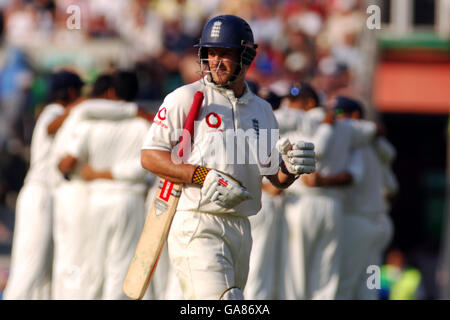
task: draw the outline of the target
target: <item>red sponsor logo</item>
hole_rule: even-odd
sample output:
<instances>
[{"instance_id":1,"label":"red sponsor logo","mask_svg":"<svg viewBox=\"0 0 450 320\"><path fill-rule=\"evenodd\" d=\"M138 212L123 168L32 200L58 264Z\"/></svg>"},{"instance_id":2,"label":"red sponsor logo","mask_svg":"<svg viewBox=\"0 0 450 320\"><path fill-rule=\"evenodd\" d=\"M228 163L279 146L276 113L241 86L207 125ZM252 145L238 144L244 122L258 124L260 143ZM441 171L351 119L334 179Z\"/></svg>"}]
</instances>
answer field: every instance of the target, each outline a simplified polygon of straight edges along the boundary
<instances>
[{"instance_id":1,"label":"red sponsor logo","mask_svg":"<svg viewBox=\"0 0 450 320\"><path fill-rule=\"evenodd\" d=\"M228 184L225 180L221 179L220 180L219 178L218 183L225 187L229 186L228 185Z\"/></svg>"},{"instance_id":2,"label":"red sponsor logo","mask_svg":"<svg viewBox=\"0 0 450 320\"><path fill-rule=\"evenodd\" d=\"M167 202L171 194L173 187L174 184L173 183L166 180L165 180L161 190L160 196L159 197L163 200Z\"/></svg>"},{"instance_id":3,"label":"red sponsor logo","mask_svg":"<svg viewBox=\"0 0 450 320\"><path fill-rule=\"evenodd\" d=\"M157 115L160 120L165 120L167 115L167 111L165 107L164 107L158 111Z\"/></svg>"},{"instance_id":4,"label":"red sponsor logo","mask_svg":"<svg viewBox=\"0 0 450 320\"><path fill-rule=\"evenodd\" d=\"M213 112L210 112L206 117L206 122L208 126L212 128L216 128L220 127L220 126L222 122L221 117L217 114Z\"/></svg>"},{"instance_id":5,"label":"red sponsor logo","mask_svg":"<svg viewBox=\"0 0 450 320\"><path fill-rule=\"evenodd\" d=\"M154 124L161 126L166 129L169 127L163 123L163 122L159 120L156 120L152 123L156 123Z\"/></svg>"}]
</instances>

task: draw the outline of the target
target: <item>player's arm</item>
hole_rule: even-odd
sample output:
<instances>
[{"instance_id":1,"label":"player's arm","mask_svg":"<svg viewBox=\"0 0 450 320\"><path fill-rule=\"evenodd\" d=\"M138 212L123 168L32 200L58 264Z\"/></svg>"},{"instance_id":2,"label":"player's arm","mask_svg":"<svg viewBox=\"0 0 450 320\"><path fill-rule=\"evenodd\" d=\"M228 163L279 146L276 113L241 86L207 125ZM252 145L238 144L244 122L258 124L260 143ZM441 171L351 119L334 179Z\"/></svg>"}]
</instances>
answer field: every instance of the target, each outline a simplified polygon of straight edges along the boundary
<instances>
[{"instance_id":1,"label":"player's arm","mask_svg":"<svg viewBox=\"0 0 450 320\"><path fill-rule=\"evenodd\" d=\"M87 153L86 146L86 139L88 128L87 124L78 124L72 132L70 136L71 140L64 145L62 150L59 150L60 157L57 166L59 170L63 175L67 175L73 172L77 166L80 160L84 158Z\"/></svg>"},{"instance_id":2,"label":"player's arm","mask_svg":"<svg viewBox=\"0 0 450 320\"><path fill-rule=\"evenodd\" d=\"M80 175L84 180L89 181L100 179L114 180L113 173L109 170L96 170L88 163L84 163L81 168L80 173Z\"/></svg>"},{"instance_id":3,"label":"player's arm","mask_svg":"<svg viewBox=\"0 0 450 320\"><path fill-rule=\"evenodd\" d=\"M143 167L160 177L164 179L175 183L194 184L200 186L202 195L207 199L224 208L233 208L243 201L253 198L247 190L239 181L227 174L216 170L204 167L181 163L176 165L172 160L170 151L145 149L142 152L141 162Z\"/></svg>"},{"instance_id":4,"label":"player's arm","mask_svg":"<svg viewBox=\"0 0 450 320\"><path fill-rule=\"evenodd\" d=\"M157 115L148 132L141 151L141 164L143 168L164 179L176 183L192 183L192 177L196 167L190 164L184 163L177 164L172 161L172 152L180 140L182 130L185 126L190 109L189 103L194 96L194 93L182 91L178 90L166 96L163 103L159 109ZM183 98L187 95L192 95L189 99Z\"/></svg>"},{"instance_id":5,"label":"player's arm","mask_svg":"<svg viewBox=\"0 0 450 320\"><path fill-rule=\"evenodd\" d=\"M355 149L352 153L346 169L342 172L332 175L322 175L317 172L307 175L301 177L302 181L306 186L313 187L324 187L343 186L347 186L360 183L364 176L364 173L366 169L364 161L364 157L362 149Z\"/></svg>"},{"instance_id":6,"label":"player's arm","mask_svg":"<svg viewBox=\"0 0 450 320\"><path fill-rule=\"evenodd\" d=\"M280 195L282 192L283 191L279 189L281 188L277 188L271 183L263 182L262 185L262 190L263 190L267 193L274 196Z\"/></svg>"},{"instance_id":7,"label":"player's arm","mask_svg":"<svg viewBox=\"0 0 450 320\"><path fill-rule=\"evenodd\" d=\"M62 125L69 114L69 111L66 110L66 112L55 119L48 125L47 130L48 135L52 135L56 134L56 133Z\"/></svg>"},{"instance_id":8,"label":"player's arm","mask_svg":"<svg viewBox=\"0 0 450 320\"><path fill-rule=\"evenodd\" d=\"M154 115L143 108L132 102L123 103L119 105L116 103L105 103L105 101L92 101L87 105L82 105L82 116L87 119L119 120L131 118L135 117L142 118L150 122L153 121Z\"/></svg>"},{"instance_id":9,"label":"player's arm","mask_svg":"<svg viewBox=\"0 0 450 320\"><path fill-rule=\"evenodd\" d=\"M298 175L296 175L289 173L283 173L281 169L279 169L277 173L273 175L267 176L266 177L276 189L285 189L289 187L298 177Z\"/></svg>"},{"instance_id":10,"label":"player's arm","mask_svg":"<svg viewBox=\"0 0 450 320\"><path fill-rule=\"evenodd\" d=\"M156 175L162 178L170 181L176 183L184 183L188 184L192 183L192 179L196 166L189 164L182 163L180 164L176 164L172 161L171 156L172 158L171 152L164 150L147 149L143 149L141 153L141 161L142 167L150 171Z\"/></svg>"},{"instance_id":11,"label":"player's arm","mask_svg":"<svg viewBox=\"0 0 450 320\"><path fill-rule=\"evenodd\" d=\"M114 165L109 169L98 170L93 167L88 163L84 163L81 168L80 172L80 176L86 181L90 181L98 179L104 179L120 181L124 181L134 183L138 183L144 181L147 175L147 171L141 166L139 159L135 159L128 161L123 161Z\"/></svg>"},{"instance_id":12,"label":"player's arm","mask_svg":"<svg viewBox=\"0 0 450 320\"><path fill-rule=\"evenodd\" d=\"M345 186L349 185L353 183L353 176L348 172L346 171L335 175L323 176L316 172L308 175L301 176L302 181L306 186L311 187L318 187L341 186Z\"/></svg>"},{"instance_id":13,"label":"player's arm","mask_svg":"<svg viewBox=\"0 0 450 320\"><path fill-rule=\"evenodd\" d=\"M53 135L57 133L57 132L64 122L69 115L72 109L83 101L84 101L84 98L80 98L78 99L72 103L66 106L65 109L64 113L55 118L52 122L49 123L47 127L47 131L48 135Z\"/></svg>"}]
</instances>

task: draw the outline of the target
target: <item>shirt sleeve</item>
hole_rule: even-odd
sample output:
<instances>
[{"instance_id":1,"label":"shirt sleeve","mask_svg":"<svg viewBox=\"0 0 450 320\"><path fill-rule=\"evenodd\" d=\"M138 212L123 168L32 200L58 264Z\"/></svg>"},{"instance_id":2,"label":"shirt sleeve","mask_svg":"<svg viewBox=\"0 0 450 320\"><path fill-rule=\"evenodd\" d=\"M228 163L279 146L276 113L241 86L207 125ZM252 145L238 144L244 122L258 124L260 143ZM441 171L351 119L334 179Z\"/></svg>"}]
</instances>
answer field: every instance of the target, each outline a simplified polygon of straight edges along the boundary
<instances>
[{"instance_id":1,"label":"shirt sleeve","mask_svg":"<svg viewBox=\"0 0 450 320\"><path fill-rule=\"evenodd\" d=\"M371 143L375 137L377 130L376 124L370 121L362 120L347 120L352 130L352 136L351 134L352 144L353 148L363 147Z\"/></svg>"},{"instance_id":2,"label":"shirt sleeve","mask_svg":"<svg viewBox=\"0 0 450 320\"><path fill-rule=\"evenodd\" d=\"M113 166L111 170L112 175L115 180L127 181L132 182L142 182L146 177L148 171L144 169L141 165L140 160L136 161L128 161L119 163Z\"/></svg>"},{"instance_id":3,"label":"shirt sleeve","mask_svg":"<svg viewBox=\"0 0 450 320\"><path fill-rule=\"evenodd\" d=\"M377 155L381 162L382 162L387 165L391 165L394 160L396 156L396 152L395 148L387 139L383 137L378 137L380 138L377 138L374 144L375 150Z\"/></svg>"},{"instance_id":4,"label":"shirt sleeve","mask_svg":"<svg viewBox=\"0 0 450 320\"><path fill-rule=\"evenodd\" d=\"M83 118L90 119L99 119L114 120L118 120L135 117L137 113L138 107L135 103L120 103L116 101L111 101L109 104L107 100L105 101L94 101L96 102L89 101L79 106L82 110L82 114Z\"/></svg>"},{"instance_id":5,"label":"shirt sleeve","mask_svg":"<svg viewBox=\"0 0 450 320\"><path fill-rule=\"evenodd\" d=\"M391 168L387 166L383 166L382 171L383 169L383 187L387 194L392 195L396 194L398 192L399 188L399 184L397 179Z\"/></svg>"},{"instance_id":6,"label":"shirt sleeve","mask_svg":"<svg viewBox=\"0 0 450 320\"><path fill-rule=\"evenodd\" d=\"M189 106L185 98L185 101L181 101L181 99L177 99L176 91L167 96L160 107L146 136L142 149L150 149L170 151L177 143L182 133L182 130L189 110Z\"/></svg>"},{"instance_id":7,"label":"shirt sleeve","mask_svg":"<svg viewBox=\"0 0 450 320\"><path fill-rule=\"evenodd\" d=\"M87 159L88 156L87 139L89 128L89 123L84 121L83 121L76 124L69 133L67 141L66 139L66 143L64 146L63 153L70 155L78 159Z\"/></svg>"},{"instance_id":8,"label":"shirt sleeve","mask_svg":"<svg viewBox=\"0 0 450 320\"><path fill-rule=\"evenodd\" d=\"M320 159L324 157L326 151L329 147L329 144L332 139L333 131L333 126L327 123L321 123L318 127L318 128L313 137L312 136L308 142L312 142L314 144L314 148L315 154L317 159Z\"/></svg>"},{"instance_id":9,"label":"shirt sleeve","mask_svg":"<svg viewBox=\"0 0 450 320\"><path fill-rule=\"evenodd\" d=\"M39 115L39 120L45 128L47 128L49 124L53 121L58 117L64 114L65 110L63 107L59 107L55 105L51 106L49 106L43 110L40 116Z\"/></svg>"}]
</instances>

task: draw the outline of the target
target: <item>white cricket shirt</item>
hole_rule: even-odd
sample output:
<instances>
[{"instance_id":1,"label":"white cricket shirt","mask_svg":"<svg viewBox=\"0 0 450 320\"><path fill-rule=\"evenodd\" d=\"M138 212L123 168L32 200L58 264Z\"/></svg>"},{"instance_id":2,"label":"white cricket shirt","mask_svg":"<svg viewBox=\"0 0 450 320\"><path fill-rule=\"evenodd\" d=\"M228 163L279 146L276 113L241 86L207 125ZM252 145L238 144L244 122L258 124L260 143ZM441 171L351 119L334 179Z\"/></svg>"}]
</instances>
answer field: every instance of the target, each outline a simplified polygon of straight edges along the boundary
<instances>
[{"instance_id":1,"label":"white cricket shirt","mask_svg":"<svg viewBox=\"0 0 450 320\"><path fill-rule=\"evenodd\" d=\"M178 211L197 211L211 213L227 213L242 216L250 216L256 214L261 208L261 182L264 175L276 174L279 164L278 153L272 153L279 137L278 130L278 124L269 103L252 93L248 86L242 97L236 98L231 90L220 88L211 83L205 78L179 88L167 95L157 114L147 136L143 149L165 150L171 152L176 145L181 134L180 128L183 128L192 103L195 92L201 90L204 94L204 99L196 122L191 153L186 156L185 163L203 166L221 171L240 181L252 195L253 199L245 201L234 208L230 209L223 208L202 197L199 186L191 185L185 185L178 205ZM270 164L267 160L271 154L276 155ZM258 143L261 148L256 152L252 151ZM256 155L261 151L264 156Z\"/></svg>"},{"instance_id":2,"label":"white cricket shirt","mask_svg":"<svg viewBox=\"0 0 450 320\"><path fill-rule=\"evenodd\" d=\"M64 107L59 104L49 104L44 109L40 115L35 125L32 136L30 155L30 166L25 179L25 183L32 182L36 182L44 184L52 188L54 181L51 180L58 175L57 169L53 164L51 155L52 153L52 148L54 140L54 136L48 134L47 129L48 126L51 122L64 113Z\"/></svg>"}]
</instances>

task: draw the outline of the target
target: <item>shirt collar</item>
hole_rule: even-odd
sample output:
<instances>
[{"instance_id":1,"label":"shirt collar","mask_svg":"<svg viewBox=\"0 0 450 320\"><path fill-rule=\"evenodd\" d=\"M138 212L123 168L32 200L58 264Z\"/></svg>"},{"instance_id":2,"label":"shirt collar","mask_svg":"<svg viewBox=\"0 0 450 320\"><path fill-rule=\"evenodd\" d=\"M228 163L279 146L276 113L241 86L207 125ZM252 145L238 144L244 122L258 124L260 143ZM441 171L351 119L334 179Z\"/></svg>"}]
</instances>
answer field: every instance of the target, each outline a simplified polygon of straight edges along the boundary
<instances>
[{"instance_id":1,"label":"shirt collar","mask_svg":"<svg viewBox=\"0 0 450 320\"><path fill-rule=\"evenodd\" d=\"M208 76L204 76L204 80L207 86L209 86L218 91L223 95L227 96L228 98L234 102L235 102L236 100L237 104L244 105L248 104L251 100L252 99L254 94L249 87L247 83L248 82L244 82L246 87L244 93L240 98L236 98L234 94L233 90L221 87L218 86L208 79Z\"/></svg>"}]
</instances>

